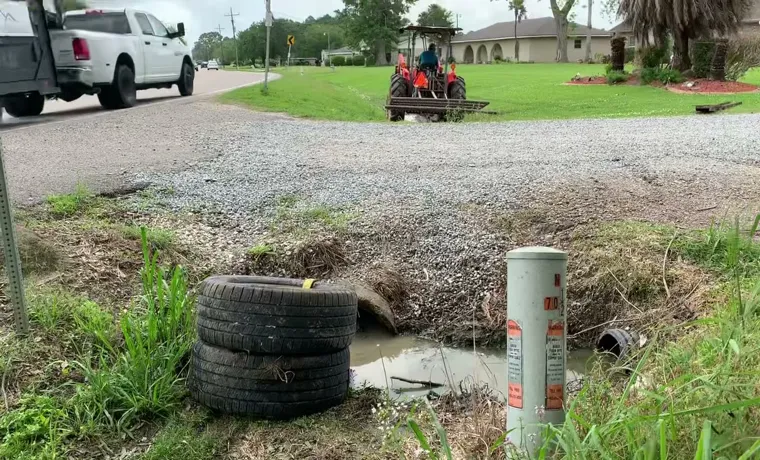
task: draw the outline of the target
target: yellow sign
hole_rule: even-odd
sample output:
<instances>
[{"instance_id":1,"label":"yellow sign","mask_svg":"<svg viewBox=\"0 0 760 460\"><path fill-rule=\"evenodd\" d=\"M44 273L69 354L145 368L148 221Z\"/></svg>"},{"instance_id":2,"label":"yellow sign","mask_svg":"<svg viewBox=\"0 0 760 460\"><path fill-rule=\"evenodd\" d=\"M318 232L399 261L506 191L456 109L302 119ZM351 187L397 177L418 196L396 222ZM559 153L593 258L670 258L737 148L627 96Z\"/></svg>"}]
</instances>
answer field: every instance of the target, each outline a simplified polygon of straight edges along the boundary
<instances>
[{"instance_id":1,"label":"yellow sign","mask_svg":"<svg viewBox=\"0 0 760 460\"><path fill-rule=\"evenodd\" d=\"M288 46L292 46L295 45L295 36L293 35L288 35L287 40L287 42Z\"/></svg>"}]
</instances>

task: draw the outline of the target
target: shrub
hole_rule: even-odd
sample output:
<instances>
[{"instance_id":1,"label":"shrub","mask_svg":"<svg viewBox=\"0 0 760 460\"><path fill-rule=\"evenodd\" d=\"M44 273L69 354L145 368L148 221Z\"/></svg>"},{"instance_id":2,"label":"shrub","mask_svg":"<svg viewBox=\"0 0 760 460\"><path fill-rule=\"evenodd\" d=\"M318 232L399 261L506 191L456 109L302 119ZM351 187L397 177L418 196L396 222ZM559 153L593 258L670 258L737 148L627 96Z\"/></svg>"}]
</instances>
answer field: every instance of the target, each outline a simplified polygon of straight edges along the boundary
<instances>
[{"instance_id":1,"label":"shrub","mask_svg":"<svg viewBox=\"0 0 760 460\"><path fill-rule=\"evenodd\" d=\"M728 47L726 69L726 80L736 81L743 77L750 68L756 67L760 67L760 34L757 33L753 34L744 34L733 37L729 40Z\"/></svg>"},{"instance_id":2,"label":"shrub","mask_svg":"<svg viewBox=\"0 0 760 460\"><path fill-rule=\"evenodd\" d=\"M682 74L676 69L667 67L659 70L658 76L658 80L665 85L673 83L680 83L684 81Z\"/></svg>"},{"instance_id":3,"label":"shrub","mask_svg":"<svg viewBox=\"0 0 760 460\"><path fill-rule=\"evenodd\" d=\"M704 78L708 77L715 50L715 42L704 40L695 42L692 51L692 68L697 78Z\"/></svg>"},{"instance_id":4,"label":"shrub","mask_svg":"<svg viewBox=\"0 0 760 460\"><path fill-rule=\"evenodd\" d=\"M653 82L658 81L664 84L679 83L683 81L684 79L682 75L678 70L667 67L663 68L646 68L642 69L640 77L642 84L650 84Z\"/></svg>"},{"instance_id":5,"label":"shrub","mask_svg":"<svg viewBox=\"0 0 760 460\"><path fill-rule=\"evenodd\" d=\"M667 63L667 50L663 47L648 46L640 48L638 52L641 68L648 69L654 68L659 69L662 65Z\"/></svg>"},{"instance_id":6,"label":"shrub","mask_svg":"<svg viewBox=\"0 0 760 460\"><path fill-rule=\"evenodd\" d=\"M659 69L657 68L646 67L641 70L640 79L642 84L648 85L655 81L659 80Z\"/></svg>"},{"instance_id":7,"label":"shrub","mask_svg":"<svg viewBox=\"0 0 760 460\"><path fill-rule=\"evenodd\" d=\"M632 47L628 47L625 51L625 62L626 64L631 63L633 62L635 58L635 54L636 50Z\"/></svg>"},{"instance_id":8,"label":"shrub","mask_svg":"<svg viewBox=\"0 0 760 460\"><path fill-rule=\"evenodd\" d=\"M601 53L596 53L594 57L594 61L601 64L609 64L611 60L611 59L610 55L606 55Z\"/></svg>"},{"instance_id":9,"label":"shrub","mask_svg":"<svg viewBox=\"0 0 760 460\"><path fill-rule=\"evenodd\" d=\"M372 67L376 66L376 60L374 55L372 54L368 54L365 59L366 65L368 67Z\"/></svg>"},{"instance_id":10,"label":"shrub","mask_svg":"<svg viewBox=\"0 0 760 460\"><path fill-rule=\"evenodd\" d=\"M353 66L364 66L365 64L365 57L360 55L355 55L357 56L353 56L352 61Z\"/></svg>"},{"instance_id":11,"label":"shrub","mask_svg":"<svg viewBox=\"0 0 760 460\"><path fill-rule=\"evenodd\" d=\"M457 62L454 56L449 56L448 60L448 64L453 64L457 63Z\"/></svg>"},{"instance_id":12,"label":"shrub","mask_svg":"<svg viewBox=\"0 0 760 460\"><path fill-rule=\"evenodd\" d=\"M343 66L347 63L345 57L341 56L335 56L331 58L331 64L337 67L338 66Z\"/></svg>"},{"instance_id":13,"label":"shrub","mask_svg":"<svg viewBox=\"0 0 760 460\"><path fill-rule=\"evenodd\" d=\"M629 78L629 74L619 71L612 70L606 73L606 78L608 85L613 85L619 83L626 82Z\"/></svg>"}]
</instances>

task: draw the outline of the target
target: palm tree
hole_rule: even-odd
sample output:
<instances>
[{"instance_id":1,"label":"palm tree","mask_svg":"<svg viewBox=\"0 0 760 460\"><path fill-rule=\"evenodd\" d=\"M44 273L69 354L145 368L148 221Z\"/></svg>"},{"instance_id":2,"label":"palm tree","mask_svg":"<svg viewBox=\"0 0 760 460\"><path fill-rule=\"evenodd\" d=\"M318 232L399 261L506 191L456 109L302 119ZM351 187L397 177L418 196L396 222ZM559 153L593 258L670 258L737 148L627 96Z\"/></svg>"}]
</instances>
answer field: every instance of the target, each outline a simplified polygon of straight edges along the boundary
<instances>
[{"instance_id":1,"label":"palm tree","mask_svg":"<svg viewBox=\"0 0 760 460\"><path fill-rule=\"evenodd\" d=\"M519 62L519 42L517 34L517 26L522 20L527 18L527 12L524 0L509 0L508 6L510 10L514 12L515 19L514 24L515 50L515 60Z\"/></svg>"},{"instance_id":2,"label":"palm tree","mask_svg":"<svg viewBox=\"0 0 760 460\"><path fill-rule=\"evenodd\" d=\"M631 25L638 43L648 43L650 34L654 35L657 46L661 44L668 32L674 36L675 53L680 70L685 70L691 67L689 52L689 41L698 38L709 38L719 35L726 35L737 31L741 22L745 18L753 4L753 0L620 0L619 14Z\"/></svg>"}]
</instances>

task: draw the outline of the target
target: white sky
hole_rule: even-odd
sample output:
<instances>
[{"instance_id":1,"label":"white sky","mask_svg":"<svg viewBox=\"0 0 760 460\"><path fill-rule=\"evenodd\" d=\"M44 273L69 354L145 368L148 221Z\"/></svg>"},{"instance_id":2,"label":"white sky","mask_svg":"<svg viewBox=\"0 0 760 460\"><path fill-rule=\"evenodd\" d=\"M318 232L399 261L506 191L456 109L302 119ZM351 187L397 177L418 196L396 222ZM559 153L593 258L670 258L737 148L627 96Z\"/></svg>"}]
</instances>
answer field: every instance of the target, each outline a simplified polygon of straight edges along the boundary
<instances>
[{"instance_id":1,"label":"white sky","mask_svg":"<svg viewBox=\"0 0 760 460\"><path fill-rule=\"evenodd\" d=\"M91 6L112 7L122 7L127 6L149 11L166 23L184 22L190 43L194 42L201 33L209 31L221 25L223 35L230 36L232 31L229 17L223 16L229 13L229 8L240 15L235 18L237 31L245 29L255 22L263 19L265 12L265 0L90 0ZM413 20L430 4L437 3L460 15L459 24L466 32L486 27L497 22L510 21L512 17L505 0L418 0L408 17ZM343 0L271 0L274 17L303 21L308 16L318 17L343 7ZM552 15L548 0L526 0L529 19ZM600 13L601 2L596 0L593 24L595 28L609 28L615 24L614 18L606 17ZM579 4L575 6L576 22L585 24L587 19L586 6L588 0L578 0Z\"/></svg>"}]
</instances>

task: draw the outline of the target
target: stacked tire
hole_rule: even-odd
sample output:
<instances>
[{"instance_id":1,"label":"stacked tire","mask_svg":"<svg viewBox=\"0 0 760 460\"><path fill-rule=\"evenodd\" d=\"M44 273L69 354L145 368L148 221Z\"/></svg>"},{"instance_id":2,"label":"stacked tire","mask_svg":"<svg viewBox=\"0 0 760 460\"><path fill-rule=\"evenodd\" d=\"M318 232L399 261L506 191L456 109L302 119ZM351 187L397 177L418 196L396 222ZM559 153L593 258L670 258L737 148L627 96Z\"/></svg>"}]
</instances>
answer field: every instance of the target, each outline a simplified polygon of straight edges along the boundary
<instances>
[{"instance_id":1,"label":"stacked tire","mask_svg":"<svg viewBox=\"0 0 760 460\"><path fill-rule=\"evenodd\" d=\"M214 276L203 281L197 301L199 339L193 349L190 390L195 399L209 408L226 413L248 415L266 418L287 419L323 411L343 403L348 392L350 356L348 348L356 331L357 297L352 288L346 286L291 279L244 276Z\"/></svg>"}]
</instances>

